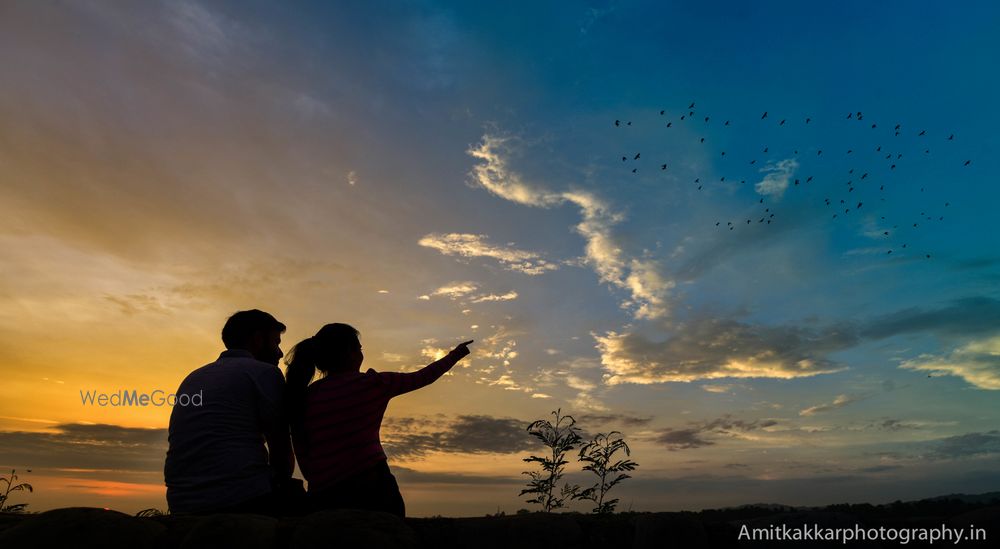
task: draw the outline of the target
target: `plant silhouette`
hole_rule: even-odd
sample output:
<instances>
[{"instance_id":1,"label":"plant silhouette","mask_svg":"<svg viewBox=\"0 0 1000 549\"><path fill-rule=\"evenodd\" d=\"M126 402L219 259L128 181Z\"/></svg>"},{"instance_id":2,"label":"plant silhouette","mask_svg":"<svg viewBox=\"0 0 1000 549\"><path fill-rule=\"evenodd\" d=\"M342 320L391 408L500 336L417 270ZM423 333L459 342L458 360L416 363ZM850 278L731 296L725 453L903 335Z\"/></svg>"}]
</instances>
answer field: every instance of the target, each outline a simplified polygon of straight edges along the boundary
<instances>
[{"instance_id":1,"label":"plant silhouette","mask_svg":"<svg viewBox=\"0 0 1000 549\"><path fill-rule=\"evenodd\" d=\"M27 483L17 483L17 479L16 470L12 469L10 476L0 476L0 482L4 482L5 486L2 494L0 494L0 512L17 513L23 513L28 504L26 503L7 505L8 500L11 492L18 491L24 491L33 492L32 486ZM31 472L29 468L28 472Z\"/></svg>"},{"instance_id":2,"label":"plant silhouette","mask_svg":"<svg viewBox=\"0 0 1000 549\"><path fill-rule=\"evenodd\" d=\"M599 433L579 450L579 460L585 463L583 470L593 472L599 479L595 485L585 489L574 495L574 499L589 500L595 503L594 513L603 514L613 513L619 498L604 500L610 489L622 481L632 477L624 471L632 471L639 465L630 459L613 461L616 453L624 449L625 456L630 456L630 450L621 433L617 431L613 431L607 434Z\"/></svg>"},{"instance_id":3,"label":"plant silhouette","mask_svg":"<svg viewBox=\"0 0 1000 549\"><path fill-rule=\"evenodd\" d=\"M580 491L578 486L565 484L556 496L556 487L563 475L565 466L568 462L565 458L566 454L582 441L579 428L575 427L576 420L571 415L561 416L561 409L551 412L555 417L555 423L545 420L538 420L527 426L527 431L541 441L552 452L548 457L531 456L522 460L529 463L540 463L542 471L525 471L531 478L526 489L521 490L520 495L530 494L534 496L526 502L540 504L543 511L547 512L563 507L567 498L571 499Z\"/></svg>"}]
</instances>

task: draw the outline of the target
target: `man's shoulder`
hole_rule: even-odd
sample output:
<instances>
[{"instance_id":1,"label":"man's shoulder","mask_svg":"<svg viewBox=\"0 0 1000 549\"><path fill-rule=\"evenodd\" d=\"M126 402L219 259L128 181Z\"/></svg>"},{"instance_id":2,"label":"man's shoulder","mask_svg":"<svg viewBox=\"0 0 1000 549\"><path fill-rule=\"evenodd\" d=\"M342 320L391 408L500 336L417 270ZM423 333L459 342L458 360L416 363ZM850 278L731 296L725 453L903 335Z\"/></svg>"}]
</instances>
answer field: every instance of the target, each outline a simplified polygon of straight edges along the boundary
<instances>
[{"instance_id":1,"label":"man's shoulder","mask_svg":"<svg viewBox=\"0 0 1000 549\"><path fill-rule=\"evenodd\" d=\"M260 361L252 357L226 357L205 365L194 370L186 376L186 380L196 380L210 377L249 376L254 378L278 376L283 377L280 368L275 365Z\"/></svg>"}]
</instances>

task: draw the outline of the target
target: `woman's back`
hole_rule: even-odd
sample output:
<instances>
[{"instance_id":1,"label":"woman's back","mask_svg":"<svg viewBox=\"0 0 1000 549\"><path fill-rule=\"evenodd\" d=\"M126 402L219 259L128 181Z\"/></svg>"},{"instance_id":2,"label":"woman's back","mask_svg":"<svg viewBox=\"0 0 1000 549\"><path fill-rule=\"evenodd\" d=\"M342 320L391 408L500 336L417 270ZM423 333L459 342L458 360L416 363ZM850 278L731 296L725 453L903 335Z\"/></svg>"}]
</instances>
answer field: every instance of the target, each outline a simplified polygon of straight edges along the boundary
<instances>
[{"instance_id":1,"label":"woman's back","mask_svg":"<svg viewBox=\"0 0 1000 549\"><path fill-rule=\"evenodd\" d=\"M387 459L379 441L379 428L390 397L386 385L374 370L369 369L365 374L355 372L331 375L310 385L307 391L306 402L301 431L293 430L293 442L300 469L308 482L310 491L320 490Z\"/></svg>"},{"instance_id":2,"label":"woman's back","mask_svg":"<svg viewBox=\"0 0 1000 549\"><path fill-rule=\"evenodd\" d=\"M302 474L308 482L310 492L325 490L346 479L387 459L379 438L380 425L390 399L430 384L440 377L465 355L466 351L458 353L454 352L416 372L380 372L370 369L365 372L332 373L308 387L301 424L292 433L293 445Z\"/></svg>"},{"instance_id":3,"label":"woman's back","mask_svg":"<svg viewBox=\"0 0 1000 549\"><path fill-rule=\"evenodd\" d=\"M310 507L314 509L354 508L388 512L405 517L405 504L396 481L387 464L387 458L379 439L380 425L389 401L394 397L423 387L437 380L469 352L470 340L460 344L444 357L417 371L412 373L359 371L364 358L358 330L346 324L335 323L325 325L313 336L302 341L293 347L286 372L286 409L291 425L293 446L302 472L308 484ZM325 378L310 384L317 370L325 374Z\"/></svg>"}]
</instances>

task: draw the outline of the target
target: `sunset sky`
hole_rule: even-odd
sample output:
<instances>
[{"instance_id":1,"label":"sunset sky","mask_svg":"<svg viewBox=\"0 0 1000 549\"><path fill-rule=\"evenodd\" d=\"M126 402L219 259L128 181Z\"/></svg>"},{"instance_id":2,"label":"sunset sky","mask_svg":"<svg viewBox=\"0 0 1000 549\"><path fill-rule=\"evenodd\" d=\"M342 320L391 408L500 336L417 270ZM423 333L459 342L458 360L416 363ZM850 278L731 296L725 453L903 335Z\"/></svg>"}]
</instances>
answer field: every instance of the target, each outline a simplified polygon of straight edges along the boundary
<instances>
[{"instance_id":1,"label":"sunset sky","mask_svg":"<svg viewBox=\"0 0 1000 549\"><path fill-rule=\"evenodd\" d=\"M162 472L169 408L84 406L80 391L174 391L186 374L218 357L222 323L234 311L260 307L288 325L283 350L332 321L360 329L368 369L410 372L470 338L473 354L434 385L391 402L381 436L411 516L468 516L524 508L525 457L540 450L523 428L560 407L588 433L622 431L640 468L617 491L621 510L658 511L772 502L799 505L905 499L1000 490L1000 239L997 235L1000 11L994 3L852 2L506 2L490 5L462 2L182 2L2 2L0 15L0 468L15 469L36 491L14 497L33 511L82 504L128 511L165 506ZM590 482L573 462L569 481Z\"/></svg>"}]
</instances>

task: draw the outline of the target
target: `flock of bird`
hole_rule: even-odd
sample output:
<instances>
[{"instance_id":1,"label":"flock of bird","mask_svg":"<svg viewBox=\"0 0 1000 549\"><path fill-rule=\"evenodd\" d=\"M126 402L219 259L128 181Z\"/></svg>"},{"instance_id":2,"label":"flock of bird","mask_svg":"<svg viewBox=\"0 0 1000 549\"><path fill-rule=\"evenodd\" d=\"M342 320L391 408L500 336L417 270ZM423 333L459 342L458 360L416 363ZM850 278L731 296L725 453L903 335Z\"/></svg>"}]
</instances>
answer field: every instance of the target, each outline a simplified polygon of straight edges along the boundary
<instances>
[{"instance_id":1,"label":"flock of bird","mask_svg":"<svg viewBox=\"0 0 1000 549\"><path fill-rule=\"evenodd\" d=\"M787 177L787 188L778 191L779 195L788 190L818 186L823 189L822 207L829 210L831 221L843 220L853 212L872 210L870 206L866 207L866 200L884 202L887 184L891 185L898 166L912 155L890 145L905 132L902 124L896 123L889 132L880 134L889 141L885 144L876 144L868 150L847 148L842 157L850 161L842 186L819 182L829 177L803 176L787 173L778 177ZM738 220L715 220L714 224L717 229L733 231L739 226L756 225L771 225L775 220L775 204L765 203L772 198L758 189L757 213ZM713 122L712 117L696 111L696 102L692 102L674 121L669 118L666 110L660 110L656 123L666 128L672 128L677 124L685 124L689 129L693 125L701 129ZM889 223L884 215L878 215L881 236L889 245L885 254L891 256L895 250L912 251L906 238L895 238L900 231L900 223ZM745 158L745 166L763 172L774 172L781 169L769 160L770 147L762 144L757 148L760 152ZM945 221L942 213L931 214L924 210L901 225L916 231L926 222ZM878 122L866 122L864 113L859 110L846 113L845 119L857 123L867 131L879 131ZM621 161L632 174L638 174L642 155L640 151L621 155ZM923 129L913 132L913 136L921 140L923 156L928 157L931 153L930 143L935 139ZM758 124L773 124L775 119L766 111L761 114ZM632 127L632 122L615 119L614 128L625 129ZM660 172L669 171L669 163L659 159L654 163ZM955 134L938 137L939 145L955 141ZM777 128L785 128L794 124L786 118L779 118ZM693 183L700 192L706 184L701 177L695 177ZM814 126L812 117L802 117L801 123L806 126ZM824 150L816 146L814 158L824 157ZM799 150L792 148L791 158L803 158ZM727 151L718 150L720 160L727 160ZM723 120L723 128L732 127L732 120ZM698 137L699 146L705 144L706 137ZM968 168L973 162L966 159L962 165ZM948 208L951 202L943 202L940 207ZM925 259L931 259L931 253L923 252ZM721 176L718 183L725 183L727 177ZM747 179L740 179L740 185L746 185ZM876 161L875 166L861 167L872 163Z\"/></svg>"}]
</instances>

